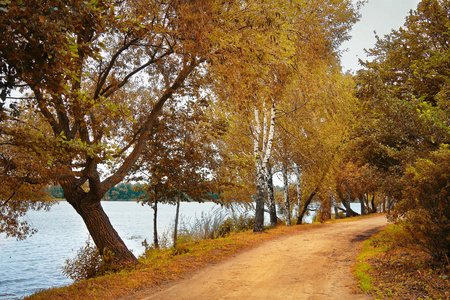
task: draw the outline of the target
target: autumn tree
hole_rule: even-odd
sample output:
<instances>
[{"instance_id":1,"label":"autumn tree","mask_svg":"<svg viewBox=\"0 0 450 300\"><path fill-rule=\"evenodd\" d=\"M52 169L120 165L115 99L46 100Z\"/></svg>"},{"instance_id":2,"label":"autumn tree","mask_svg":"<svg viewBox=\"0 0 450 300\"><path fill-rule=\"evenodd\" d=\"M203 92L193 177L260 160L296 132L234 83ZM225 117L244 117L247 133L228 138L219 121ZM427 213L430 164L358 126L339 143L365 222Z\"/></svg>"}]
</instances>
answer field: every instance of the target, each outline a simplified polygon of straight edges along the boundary
<instances>
[{"instance_id":1,"label":"autumn tree","mask_svg":"<svg viewBox=\"0 0 450 300\"><path fill-rule=\"evenodd\" d=\"M207 201L218 201L218 195L221 186L216 173L220 163L220 156L216 142L216 139L225 133L226 128L219 119L208 112L208 103L204 101L194 103L189 101L176 109L168 107L156 124L137 164L135 180L140 179L146 182L143 187L146 193L143 203L151 205L154 210L154 246L158 247L157 230L157 203L164 203L176 204L178 208L181 200L202 202Z\"/></svg>"},{"instance_id":2,"label":"autumn tree","mask_svg":"<svg viewBox=\"0 0 450 300\"><path fill-rule=\"evenodd\" d=\"M448 86L449 74L448 69L449 61L448 54L449 42L447 38L449 17L449 1L421 1L416 10L409 15L403 27L382 38L378 37L375 47L367 52L373 57L372 61L362 62L365 69L359 71L357 92L362 104L356 149L363 158L382 171L388 171L399 175L403 174L406 164L439 148L441 144L449 141L447 124L449 113L448 100L449 95Z\"/></svg>"},{"instance_id":3,"label":"autumn tree","mask_svg":"<svg viewBox=\"0 0 450 300\"><path fill-rule=\"evenodd\" d=\"M166 102L179 102L187 97L198 98L206 73L227 74L226 69L250 70L250 65L259 64L281 55L281 46L275 42L282 31L280 20L284 10L280 10L277 2L254 1L246 3L239 1L216 2L208 1L108 1L1 1L2 16L0 23L2 42L0 47L1 99L1 126L2 144L13 154L28 150L36 166L30 177L60 183L66 199L83 219L101 254L107 249L114 255L117 264L133 263L137 261L112 226L100 203L104 194L125 178L140 155ZM22 89L22 94L18 97L11 91ZM21 200L13 198L8 203Z\"/></svg>"},{"instance_id":4,"label":"autumn tree","mask_svg":"<svg viewBox=\"0 0 450 300\"><path fill-rule=\"evenodd\" d=\"M279 165L278 170L283 170L286 179L289 174L296 173L297 183L298 224L301 224L301 220L309 204L314 197L331 167L339 145L344 141L348 123L348 115L353 102L351 94L346 90L352 86L350 77L341 75L339 64L339 45L348 38L348 32L352 25L358 18L358 10L359 4L353 6L347 1L334 2L325 1L314 3L304 3L296 20L297 26L301 29L296 37L294 48L295 52L291 69L280 67L277 74L279 81L279 88L284 99L277 107L278 111L277 115L278 135L276 144L274 165ZM317 186L300 186L309 182L316 182ZM290 201L286 199L285 203L289 205ZM318 180L310 180L315 176Z\"/></svg>"},{"instance_id":5,"label":"autumn tree","mask_svg":"<svg viewBox=\"0 0 450 300\"><path fill-rule=\"evenodd\" d=\"M450 180L449 176L450 172L450 151L447 145L441 149L432 152L428 158L424 159L418 159L415 164L408 167L403 178L405 188L402 200L396 207L395 212L394 219L398 221L405 218L407 222L398 222L405 231L405 237L408 243L417 246L431 255L435 260L444 262L448 264L450 255L450 243L449 239L450 227Z\"/></svg>"},{"instance_id":6,"label":"autumn tree","mask_svg":"<svg viewBox=\"0 0 450 300\"><path fill-rule=\"evenodd\" d=\"M215 79L218 84L213 88L219 99L246 99L245 103L239 100L235 106L231 105L229 110L235 112L235 119L239 119L239 123L246 127L257 126L257 122L263 124L263 117L258 122L253 113L257 109L259 117L265 106L268 112L271 105L275 104L277 118L286 115L286 122L298 128L295 138L305 133L302 129L302 125L290 117L293 112L304 109L304 104L309 101L311 107L315 106L315 101L320 99L313 94L323 88L327 73L339 73L338 45L348 38L348 32L352 24L358 19L357 8L348 1L327 1L315 2L293 1L288 9L291 13L284 21L292 26L286 33L289 37L287 41L278 39L278 43L284 42L284 46L291 56L266 65L262 69L257 63L252 69L253 73L234 72ZM257 164L268 164L264 157L259 154L254 156L256 160L256 170L255 182L264 182ZM250 136L243 126L241 132L247 133L248 137L253 136L253 145L256 138L255 132L260 134L259 140L260 144L257 152L264 147L263 140L264 130L253 130ZM260 199L264 193L261 189L262 184L256 184L256 194L255 199ZM320 116L315 115L315 120L320 124ZM255 226L262 228L259 218ZM278 162L271 161L275 168ZM256 200L257 205L262 201ZM322 68L320 74L316 72ZM275 126L274 132L278 132ZM226 84L223 79L227 79Z\"/></svg>"},{"instance_id":7,"label":"autumn tree","mask_svg":"<svg viewBox=\"0 0 450 300\"><path fill-rule=\"evenodd\" d=\"M398 202L394 218L396 222L405 222L417 232L417 244L424 241L420 236L439 237L441 242L433 241L434 245L441 243L443 248L432 250L434 258L440 258L449 251L443 233L435 226L442 220L440 216L447 214L448 202L442 195L446 193L443 185L446 179L435 174L437 167L433 165L438 161L445 170L447 156L444 150L450 142L449 75L450 58L448 54L450 45L448 37L450 33L450 2L446 0L422 0L407 18L404 26L382 38L378 37L376 45L367 52L373 57L373 61L363 62L364 69L359 72L357 92L362 104L360 120L354 146L355 153L361 163L369 163L381 174L386 182L382 187L385 194ZM448 224L439 223L440 227L447 228ZM425 219L421 219L419 214L423 214Z\"/></svg>"}]
</instances>

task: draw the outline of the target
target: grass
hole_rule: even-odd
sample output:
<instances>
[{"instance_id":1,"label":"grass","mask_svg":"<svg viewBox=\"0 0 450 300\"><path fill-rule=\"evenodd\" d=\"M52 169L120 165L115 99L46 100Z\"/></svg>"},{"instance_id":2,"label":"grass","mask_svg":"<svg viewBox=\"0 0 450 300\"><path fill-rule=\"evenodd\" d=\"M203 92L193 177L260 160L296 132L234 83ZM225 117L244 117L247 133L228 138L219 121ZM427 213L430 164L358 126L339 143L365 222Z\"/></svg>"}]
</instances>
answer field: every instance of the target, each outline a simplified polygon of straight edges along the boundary
<instances>
[{"instance_id":1,"label":"grass","mask_svg":"<svg viewBox=\"0 0 450 300\"><path fill-rule=\"evenodd\" d=\"M368 293L374 292L375 288L372 283L373 283L373 278L371 275L372 267L369 263L369 260L383 253L388 249L380 247L374 247L372 243L374 239L373 237L365 242L364 243L361 252L357 257L356 262L354 269L354 273L358 281L358 285L363 292Z\"/></svg>"},{"instance_id":2,"label":"grass","mask_svg":"<svg viewBox=\"0 0 450 300\"><path fill-rule=\"evenodd\" d=\"M395 247L396 243L396 239L399 229L396 225L391 225L377 235L365 241L364 245L355 265L354 272L359 281L358 285L365 292L374 296L378 299L450 299L450 266L437 263L431 260L429 255L412 247L408 248Z\"/></svg>"},{"instance_id":3,"label":"grass","mask_svg":"<svg viewBox=\"0 0 450 300\"><path fill-rule=\"evenodd\" d=\"M113 299L138 294L143 291L157 291L161 285L168 281L184 278L193 272L209 264L224 260L241 251L254 247L263 243L280 237L295 234L316 227L324 226L323 224L315 223L292 227L280 226L261 233L254 233L250 230L242 232L233 232L228 236L222 238L197 241L180 244L177 249L151 250L147 254L145 258L140 258L140 264L135 267L126 269L116 273L107 274L101 277L86 280L63 287L44 290L24 299ZM345 222L350 219L342 219L325 222Z\"/></svg>"}]
</instances>

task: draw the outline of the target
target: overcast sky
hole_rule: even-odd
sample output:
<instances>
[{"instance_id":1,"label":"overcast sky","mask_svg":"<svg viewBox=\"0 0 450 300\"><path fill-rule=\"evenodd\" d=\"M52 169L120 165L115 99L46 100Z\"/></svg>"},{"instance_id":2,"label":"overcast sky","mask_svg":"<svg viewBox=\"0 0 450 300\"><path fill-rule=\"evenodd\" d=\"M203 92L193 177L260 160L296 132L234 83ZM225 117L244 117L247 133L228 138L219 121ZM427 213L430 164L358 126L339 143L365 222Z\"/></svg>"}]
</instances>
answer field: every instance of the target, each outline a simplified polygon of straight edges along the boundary
<instances>
[{"instance_id":1,"label":"overcast sky","mask_svg":"<svg viewBox=\"0 0 450 300\"><path fill-rule=\"evenodd\" d=\"M393 29L397 29L403 25L406 17L411 9L415 10L420 0L369 0L361 9L362 18L355 24L350 34L352 36L351 40L346 42L342 45L341 49L349 49L342 56L342 60L343 71L351 70L355 71L359 69L358 58L365 60L366 57L363 49L369 49L373 47L376 41L374 31L380 36L387 34Z\"/></svg>"}]
</instances>

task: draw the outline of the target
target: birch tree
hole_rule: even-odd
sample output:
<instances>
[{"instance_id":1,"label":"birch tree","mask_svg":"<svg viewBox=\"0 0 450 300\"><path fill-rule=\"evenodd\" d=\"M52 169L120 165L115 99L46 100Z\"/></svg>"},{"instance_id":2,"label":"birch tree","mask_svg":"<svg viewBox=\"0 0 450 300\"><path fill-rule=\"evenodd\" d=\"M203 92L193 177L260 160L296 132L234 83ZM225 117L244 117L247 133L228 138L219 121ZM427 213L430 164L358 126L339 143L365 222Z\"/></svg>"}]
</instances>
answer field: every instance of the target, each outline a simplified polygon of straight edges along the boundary
<instances>
[{"instance_id":1,"label":"birch tree","mask_svg":"<svg viewBox=\"0 0 450 300\"><path fill-rule=\"evenodd\" d=\"M297 165L296 165L294 169L295 170L296 180L296 185L297 205L297 224L301 224L302 222L302 218L300 215L300 210L302 206L302 199L301 180L301 170L302 170L301 166Z\"/></svg>"},{"instance_id":2,"label":"birch tree","mask_svg":"<svg viewBox=\"0 0 450 300\"><path fill-rule=\"evenodd\" d=\"M256 204L254 232L260 232L264 230L264 207L265 199L266 177L266 172L272 152L272 148L275 129L275 104L272 104L270 110L270 115L264 109L263 118L263 123L261 127L261 123L258 109L255 107L254 114L254 122L251 129L254 151L254 155L256 171L256 198L255 200Z\"/></svg>"}]
</instances>

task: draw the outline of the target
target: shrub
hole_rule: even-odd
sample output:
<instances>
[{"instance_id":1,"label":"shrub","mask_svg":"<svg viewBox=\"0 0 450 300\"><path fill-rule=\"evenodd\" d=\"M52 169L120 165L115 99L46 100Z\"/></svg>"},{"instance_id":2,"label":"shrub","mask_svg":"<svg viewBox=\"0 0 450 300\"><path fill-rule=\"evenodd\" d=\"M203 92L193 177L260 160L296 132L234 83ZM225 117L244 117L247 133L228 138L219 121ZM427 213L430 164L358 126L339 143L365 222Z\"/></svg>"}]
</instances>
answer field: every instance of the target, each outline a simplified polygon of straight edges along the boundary
<instances>
[{"instance_id":1,"label":"shrub","mask_svg":"<svg viewBox=\"0 0 450 300\"><path fill-rule=\"evenodd\" d=\"M97 274L100 268L102 260L99 252L95 245L88 239L85 246L80 248L77 252L76 256L72 259L67 259L63 268L63 274L67 277L75 281L80 281L84 279L94 278Z\"/></svg>"},{"instance_id":2,"label":"shrub","mask_svg":"<svg viewBox=\"0 0 450 300\"><path fill-rule=\"evenodd\" d=\"M103 275L109 272L114 272L119 271L122 267L116 264L115 265L114 254L107 249L104 249L104 254L101 256L96 246L88 239L85 246L80 248L77 252L76 256L72 259L66 259L62 272L65 276L77 282L86 279L92 278Z\"/></svg>"},{"instance_id":3,"label":"shrub","mask_svg":"<svg viewBox=\"0 0 450 300\"><path fill-rule=\"evenodd\" d=\"M232 232L235 231L243 231L253 229L254 225L254 217L251 217L246 214L241 214L237 217L234 213L232 216L225 219L219 227L217 233L216 232L216 237L223 237L228 235Z\"/></svg>"},{"instance_id":4,"label":"shrub","mask_svg":"<svg viewBox=\"0 0 450 300\"><path fill-rule=\"evenodd\" d=\"M402 180L404 185L403 198L396 207L392 219L403 228L405 235L404 239L410 243L416 245L428 253L436 260L442 260L448 263L450 252L450 151L447 146L432 153L428 159L420 159L416 161L415 165L409 167L406 172Z\"/></svg>"}]
</instances>

